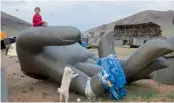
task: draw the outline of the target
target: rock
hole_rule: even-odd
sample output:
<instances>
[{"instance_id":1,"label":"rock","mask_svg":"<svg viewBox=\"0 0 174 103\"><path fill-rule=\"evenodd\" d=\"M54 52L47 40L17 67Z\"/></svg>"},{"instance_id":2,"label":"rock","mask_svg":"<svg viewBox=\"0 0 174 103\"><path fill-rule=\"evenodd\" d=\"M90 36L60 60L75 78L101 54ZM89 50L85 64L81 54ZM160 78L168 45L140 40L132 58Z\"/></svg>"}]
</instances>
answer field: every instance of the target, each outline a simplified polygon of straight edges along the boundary
<instances>
[{"instance_id":1,"label":"rock","mask_svg":"<svg viewBox=\"0 0 174 103\"><path fill-rule=\"evenodd\" d=\"M34 88L32 87L28 88L31 90L29 91L34 91Z\"/></svg>"},{"instance_id":2,"label":"rock","mask_svg":"<svg viewBox=\"0 0 174 103\"><path fill-rule=\"evenodd\" d=\"M17 61L16 59L16 63L19 63L18 59Z\"/></svg>"},{"instance_id":3,"label":"rock","mask_svg":"<svg viewBox=\"0 0 174 103\"><path fill-rule=\"evenodd\" d=\"M47 96L48 94L44 92L43 94L42 92L42 96Z\"/></svg>"},{"instance_id":4,"label":"rock","mask_svg":"<svg viewBox=\"0 0 174 103\"><path fill-rule=\"evenodd\" d=\"M6 64L4 68L7 68L8 66L8 64Z\"/></svg>"},{"instance_id":5,"label":"rock","mask_svg":"<svg viewBox=\"0 0 174 103\"><path fill-rule=\"evenodd\" d=\"M22 75L21 75L22 78L26 76Z\"/></svg>"},{"instance_id":6,"label":"rock","mask_svg":"<svg viewBox=\"0 0 174 103\"><path fill-rule=\"evenodd\" d=\"M28 92L24 90L24 91L21 92L26 93Z\"/></svg>"}]
</instances>

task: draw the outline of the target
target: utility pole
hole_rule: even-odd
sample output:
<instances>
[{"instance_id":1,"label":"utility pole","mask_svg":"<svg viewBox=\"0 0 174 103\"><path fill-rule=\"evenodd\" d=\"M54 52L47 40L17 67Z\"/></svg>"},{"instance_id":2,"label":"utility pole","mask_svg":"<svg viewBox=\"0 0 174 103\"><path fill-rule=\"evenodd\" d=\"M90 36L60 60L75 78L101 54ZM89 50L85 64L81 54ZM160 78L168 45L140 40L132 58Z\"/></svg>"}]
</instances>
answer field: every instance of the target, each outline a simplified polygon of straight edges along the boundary
<instances>
[{"instance_id":1,"label":"utility pole","mask_svg":"<svg viewBox=\"0 0 174 103\"><path fill-rule=\"evenodd\" d=\"M173 26L174 24L174 15L173 17Z\"/></svg>"}]
</instances>

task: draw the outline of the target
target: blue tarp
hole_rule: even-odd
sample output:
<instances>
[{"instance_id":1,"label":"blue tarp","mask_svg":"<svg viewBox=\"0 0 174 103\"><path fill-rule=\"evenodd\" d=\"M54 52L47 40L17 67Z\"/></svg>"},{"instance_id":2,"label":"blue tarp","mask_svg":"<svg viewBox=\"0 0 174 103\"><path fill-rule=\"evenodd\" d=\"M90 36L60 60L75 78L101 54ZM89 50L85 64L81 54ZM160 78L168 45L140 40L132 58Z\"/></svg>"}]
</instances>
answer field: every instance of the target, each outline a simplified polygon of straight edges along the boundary
<instances>
[{"instance_id":1,"label":"blue tarp","mask_svg":"<svg viewBox=\"0 0 174 103\"><path fill-rule=\"evenodd\" d=\"M123 70L119 62L118 58L114 55L109 55L109 56L104 58L100 58L97 62L97 66L98 65L102 67L101 73L100 71L99 75L106 89L109 90L110 94L110 97L113 99L120 99L126 95L126 91L124 87L124 86L126 83L126 78Z\"/></svg>"}]
</instances>

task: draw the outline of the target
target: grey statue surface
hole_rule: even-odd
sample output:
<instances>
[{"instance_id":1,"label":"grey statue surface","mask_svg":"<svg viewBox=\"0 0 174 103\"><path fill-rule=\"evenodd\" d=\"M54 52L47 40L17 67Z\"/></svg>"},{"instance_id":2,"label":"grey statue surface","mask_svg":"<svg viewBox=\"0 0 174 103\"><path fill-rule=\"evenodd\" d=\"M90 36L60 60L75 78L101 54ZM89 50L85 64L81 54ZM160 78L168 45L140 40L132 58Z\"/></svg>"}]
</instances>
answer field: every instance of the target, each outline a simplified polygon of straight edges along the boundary
<instances>
[{"instance_id":1,"label":"grey statue surface","mask_svg":"<svg viewBox=\"0 0 174 103\"><path fill-rule=\"evenodd\" d=\"M167 68L155 71L150 74L149 75L148 77L152 79L161 83L169 84L173 85L174 83L174 52L172 53L167 55L166 59L167 59L169 66ZM174 16L173 18L173 26L174 24Z\"/></svg>"},{"instance_id":2,"label":"grey statue surface","mask_svg":"<svg viewBox=\"0 0 174 103\"><path fill-rule=\"evenodd\" d=\"M95 95L99 96L101 95L106 91L98 75L101 69L100 67L96 65L96 62L99 57L105 57L111 54L116 54L114 47L114 43L112 38L114 33L112 32L107 33L101 38L99 42L98 55L95 55L85 48L81 46L78 42L80 39L81 32L77 28L65 26L59 26L55 27L32 27L25 30L17 37L16 46L17 54L21 68L24 74L36 79L40 79L45 80L49 78L53 79L55 82L60 83L62 78L65 66L68 65L72 66L74 71L80 75L73 79L70 86L70 90L80 94L85 95L89 98L91 95ZM162 56L174 51L174 38L170 38L165 40L153 40L146 43L137 49L129 58L125 59L121 59L120 62L124 70L128 83L130 83L147 77L152 72L156 70L167 68L169 65L166 59L162 57Z\"/></svg>"}]
</instances>

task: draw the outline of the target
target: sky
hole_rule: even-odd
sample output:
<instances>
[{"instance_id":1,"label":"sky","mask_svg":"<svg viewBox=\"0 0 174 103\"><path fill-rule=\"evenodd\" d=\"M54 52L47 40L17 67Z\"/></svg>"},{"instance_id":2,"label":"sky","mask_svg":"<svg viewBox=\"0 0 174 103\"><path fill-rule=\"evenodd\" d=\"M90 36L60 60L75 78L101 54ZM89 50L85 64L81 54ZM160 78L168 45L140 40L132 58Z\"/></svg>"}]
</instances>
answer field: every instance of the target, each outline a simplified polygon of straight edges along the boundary
<instances>
[{"instance_id":1,"label":"sky","mask_svg":"<svg viewBox=\"0 0 174 103\"><path fill-rule=\"evenodd\" d=\"M3 11L7 13L22 19L30 23L32 23L32 18L34 14L34 8L38 6L39 7L41 8L41 15L44 21L47 21L50 26L72 26L76 27L82 31L86 31L92 28L100 25L109 23L134 14L142 11L149 10L157 10L161 11L174 10L174 0L172 1L166 1L168 0L162 1L123 1L125 0L119 1L71 1L45 0L43 1L39 0L35 1L31 0L16 1L12 0L2 0L1 3L1 11Z\"/></svg>"}]
</instances>

